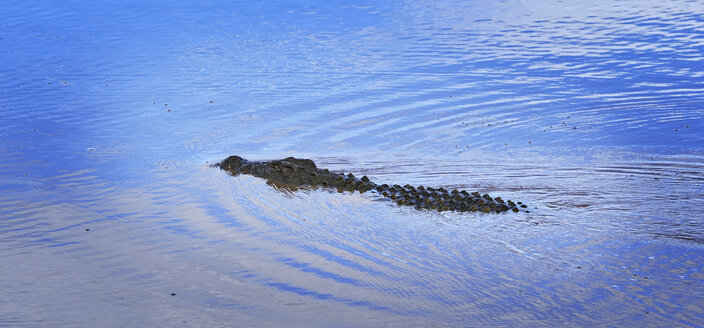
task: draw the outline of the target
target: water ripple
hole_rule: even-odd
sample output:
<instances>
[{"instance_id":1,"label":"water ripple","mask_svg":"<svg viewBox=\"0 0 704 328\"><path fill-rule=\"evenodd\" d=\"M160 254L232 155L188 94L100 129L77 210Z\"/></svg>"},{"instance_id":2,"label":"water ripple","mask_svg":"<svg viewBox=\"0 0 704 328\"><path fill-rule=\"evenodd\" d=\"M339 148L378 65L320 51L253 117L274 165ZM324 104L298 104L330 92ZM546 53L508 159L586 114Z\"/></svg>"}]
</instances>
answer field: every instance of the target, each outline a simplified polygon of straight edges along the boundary
<instances>
[{"instance_id":1,"label":"water ripple","mask_svg":"<svg viewBox=\"0 0 704 328\"><path fill-rule=\"evenodd\" d=\"M6 300L0 300L0 325L20 326L57 325L228 326L232 325L289 326L557 326L562 325L697 326L703 314L701 265L704 140L703 4L696 1L610 1L597 3L457 1L412 1L341 6L325 2L266 2L170 3L158 1L104 4L74 0L59 4L16 1L0 12L0 63L0 96L0 256L0 283ZM378 183L398 183L474 190L528 203L531 213L492 215L422 211L397 206L375 195L306 190L294 193L278 190L251 176L230 176L208 165L234 153L255 161L293 156L312 158L321 167L368 176Z\"/></svg>"}]
</instances>

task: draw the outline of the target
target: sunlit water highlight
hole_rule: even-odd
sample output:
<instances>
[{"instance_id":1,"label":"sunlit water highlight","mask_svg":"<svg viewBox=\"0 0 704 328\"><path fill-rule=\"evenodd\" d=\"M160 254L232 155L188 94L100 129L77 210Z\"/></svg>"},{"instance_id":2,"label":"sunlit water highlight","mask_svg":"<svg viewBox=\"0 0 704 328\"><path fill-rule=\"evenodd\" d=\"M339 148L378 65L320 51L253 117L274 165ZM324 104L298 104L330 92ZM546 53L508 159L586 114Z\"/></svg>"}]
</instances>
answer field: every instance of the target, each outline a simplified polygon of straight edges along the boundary
<instances>
[{"instance_id":1,"label":"sunlit water highlight","mask_svg":"<svg viewBox=\"0 0 704 328\"><path fill-rule=\"evenodd\" d=\"M390 4L366 3L346 6L319 2L219 2L193 5L154 1L103 3L33 1L5 4L0 12L0 308L0 327L235 326L425 327L440 326L699 326L704 319L704 215L704 5L697 1L536 1L411 1ZM396 206L373 195L307 190L292 193L278 190L251 176L232 177L209 165L233 153L255 161L293 156L311 158L321 167L369 176L373 181L475 190L530 204L530 213L492 215L422 211Z\"/></svg>"}]
</instances>

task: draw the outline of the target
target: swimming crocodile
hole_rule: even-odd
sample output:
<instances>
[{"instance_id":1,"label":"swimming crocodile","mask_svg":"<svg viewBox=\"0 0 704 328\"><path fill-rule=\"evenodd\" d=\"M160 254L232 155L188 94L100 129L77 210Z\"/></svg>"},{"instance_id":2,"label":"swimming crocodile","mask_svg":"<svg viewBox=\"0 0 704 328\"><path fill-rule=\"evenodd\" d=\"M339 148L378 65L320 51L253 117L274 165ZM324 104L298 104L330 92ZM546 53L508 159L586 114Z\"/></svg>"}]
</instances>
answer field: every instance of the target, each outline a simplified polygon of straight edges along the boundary
<instances>
[{"instance_id":1,"label":"swimming crocodile","mask_svg":"<svg viewBox=\"0 0 704 328\"><path fill-rule=\"evenodd\" d=\"M336 189L340 192L346 191L363 193L369 191L378 193L400 205L412 206L418 209L445 211L498 213L510 211L517 212L528 207L523 203L504 200L499 197L493 198L486 194L482 195L477 192L469 192L457 189L449 191L444 188L436 188L420 186L415 187L407 184L403 186L383 184L378 185L365 176L358 178L351 173L347 174L332 172L327 169L319 169L312 160L289 157L281 160L265 161L250 161L238 156L231 156L223 161L213 165L234 175L247 174L266 179L271 184L278 187L294 190L303 187Z\"/></svg>"}]
</instances>

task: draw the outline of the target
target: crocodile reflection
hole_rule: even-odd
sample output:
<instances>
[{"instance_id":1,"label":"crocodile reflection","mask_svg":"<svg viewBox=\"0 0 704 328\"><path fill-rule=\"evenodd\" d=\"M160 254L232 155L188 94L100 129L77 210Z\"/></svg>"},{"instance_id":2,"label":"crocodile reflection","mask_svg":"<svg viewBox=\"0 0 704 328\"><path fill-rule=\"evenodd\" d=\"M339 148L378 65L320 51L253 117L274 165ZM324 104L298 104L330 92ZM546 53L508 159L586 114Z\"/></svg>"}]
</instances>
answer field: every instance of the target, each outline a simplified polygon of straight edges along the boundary
<instances>
[{"instance_id":1,"label":"crocodile reflection","mask_svg":"<svg viewBox=\"0 0 704 328\"><path fill-rule=\"evenodd\" d=\"M327 169L319 169L312 160L289 157L280 160L266 161L250 161L238 156L231 156L223 161L214 165L234 175L247 174L266 179L268 183L277 187L291 190L295 190L302 187L335 189L339 192L347 191L372 192L378 193L400 205L411 206L419 210L424 209L442 211L499 213L509 211L518 212L528 207L523 203L504 200L500 197L492 198L487 194L481 195L480 193L457 189L449 191L444 188L435 188L422 186L377 184L365 176L358 178L351 173L347 174L336 172L332 172Z\"/></svg>"}]
</instances>

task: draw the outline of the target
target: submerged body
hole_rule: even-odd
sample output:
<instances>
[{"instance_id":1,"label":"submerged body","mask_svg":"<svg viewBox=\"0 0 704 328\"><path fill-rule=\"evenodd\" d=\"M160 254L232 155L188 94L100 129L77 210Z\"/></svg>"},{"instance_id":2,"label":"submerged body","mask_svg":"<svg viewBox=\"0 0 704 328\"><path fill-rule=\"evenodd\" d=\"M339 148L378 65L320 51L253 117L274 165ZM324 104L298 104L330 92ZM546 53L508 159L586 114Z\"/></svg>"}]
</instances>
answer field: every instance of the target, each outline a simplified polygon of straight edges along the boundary
<instances>
[{"instance_id":1,"label":"submerged body","mask_svg":"<svg viewBox=\"0 0 704 328\"><path fill-rule=\"evenodd\" d=\"M407 184L403 186L382 184L378 185L370 180L365 176L357 179L352 173L346 174L332 172L326 169L319 169L312 160L289 157L281 160L265 161L249 161L238 156L231 156L215 165L234 175L247 174L266 179L271 184L281 188L294 189L305 187L315 188L320 187L336 189L342 191L376 192L400 205L412 206L418 209L426 209L444 211L499 213L508 211L519 212L521 208L527 208L520 202L515 203L509 200L504 200L499 197L493 198L486 194L481 195L477 192L470 193L464 190L456 190L448 191L443 188L436 188L420 186L416 187Z\"/></svg>"}]
</instances>

